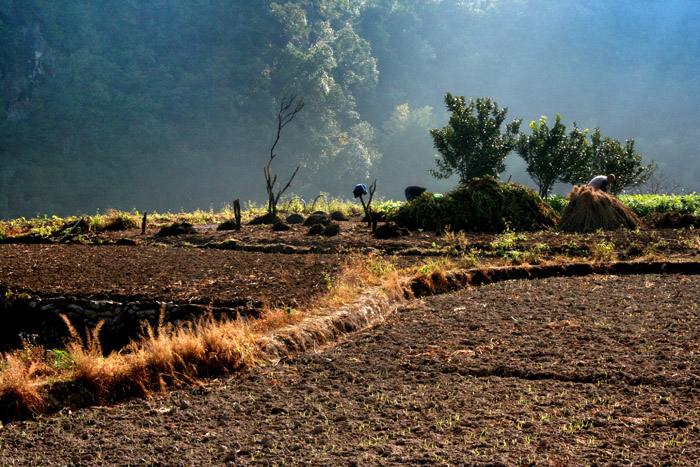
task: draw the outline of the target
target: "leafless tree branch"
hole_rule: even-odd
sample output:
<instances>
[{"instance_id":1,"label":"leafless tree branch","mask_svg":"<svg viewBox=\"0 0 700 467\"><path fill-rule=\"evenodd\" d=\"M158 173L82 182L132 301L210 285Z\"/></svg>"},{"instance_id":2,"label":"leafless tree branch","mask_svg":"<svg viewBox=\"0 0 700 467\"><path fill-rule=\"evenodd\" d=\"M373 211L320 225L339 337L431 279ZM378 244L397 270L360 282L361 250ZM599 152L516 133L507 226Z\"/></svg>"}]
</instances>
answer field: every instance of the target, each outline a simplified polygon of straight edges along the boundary
<instances>
[{"instance_id":1,"label":"leafless tree branch","mask_svg":"<svg viewBox=\"0 0 700 467\"><path fill-rule=\"evenodd\" d=\"M277 175L272 173L271 165L276 156L275 150L279 142L283 128L295 119L296 115L304 108L304 103L303 99L297 99L296 95L284 96L280 103L280 107L277 116L277 129L275 139L270 149L269 159L264 171L266 182L266 188L268 195L268 214L275 216L277 212L277 205L282 194L288 189L300 168L302 164L299 164L283 188L278 190L277 194L274 193L275 186L277 186Z\"/></svg>"}]
</instances>

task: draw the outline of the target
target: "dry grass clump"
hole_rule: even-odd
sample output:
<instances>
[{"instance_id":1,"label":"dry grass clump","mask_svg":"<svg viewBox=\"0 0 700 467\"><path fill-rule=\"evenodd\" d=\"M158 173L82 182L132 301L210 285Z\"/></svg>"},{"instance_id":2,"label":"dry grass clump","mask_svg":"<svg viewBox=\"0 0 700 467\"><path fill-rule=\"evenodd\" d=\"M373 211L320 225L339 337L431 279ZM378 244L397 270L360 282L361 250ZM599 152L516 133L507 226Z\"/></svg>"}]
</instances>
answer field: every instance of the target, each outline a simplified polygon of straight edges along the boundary
<instances>
[{"instance_id":1,"label":"dry grass clump","mask_svg":"<svg viewBox=\"0 0 700 467\"><path fill-rule=\"evenodd\" d=\"M153 383L162 384L163 378L167 378L172 383L191 382L199 378L235 372L252 364L255 335L243 320L222 319L217 321L209 314L190 324L166 328L161 324L157 330L147 326L144 338L129 345L125 353L135 374Z\"/></svg>"},{"instance_id":2,"label":"dry grass clump","mask_svg":"<svg viewBox=\"0 0 700 467\"><path fill-rule=\"evenodd\" d=\"M99 333L102 326L102 321L83 339L65 315L60 315L68 328L71 338L65 349L71 357L72 361L71 369L65 376L66 380L72 381L88 390L93 402L105 402L113 398L111 394L125 374L130 374L128 363L119 354L113 353L104 358L99 339Z\"/></svg>"},{"instance_id":3,"label":"dry grass clump","mask_svg":"<svg viewBox=\"0 0 700 467\"><path fill-rule=\"evenodd\" d=\"M326 278L326 287L329 293L319 301L319 306L335 306L347 303L356 298L360 291L370 287L381 287L390 298L398 297L397 290L400 286L402 273L396 269L392 256L386 256L380 252L372 250L367 252L359 251L352 251L345 254L341 260L341 271L335 276Z\"/></svg>"},{"instance_id":4,"label":"dry grass clump","mask_svg":"<svg viewBox=\"0 0 700 467\"><path fill-rule=\"evenodd\" d=\"M633 212L614 197L600 190L587 186L574 186L568 197L569 203L563 211L558 229L568 232L588 233L600 230L615 230L621 228L636 229L640 224L640 220Z\"/></svg>"},{"instance_id":5,"label":"dry grass clump","mask_svg":"<svg viewBox=\"0 0 700 467\"><path fill-rule=\"evenodd\" d=\"M73 340L67 349L76 360L72 378L94 391L96 401L103 402L134 394L145 395L153 391L163 390L167 386L194 382L197 378L233 373L252 364L252 349L254 345L254 336L243 321L227 319L216 320L209 314L186 326L163 326L162 318L157 329L147 326L141 339L133 342L120 353L113 353L103 359L101 350L95 339L99 326L93 332L93 336L85 343L79 340L79 336L71 329Z\"/></svg>"},{"instance_id":6,"label":"dry grass clump","mask_svg":"<svg viewBox=\"0 0 700 467\"><path fill-rule=\"evenodd\" d=\"M46 367L42 358L36 355L28 355L22 351L4 355L0 360L2 367L0 373L0 410L3 414L7 414L11 417L23 417L33 414L40 414L44 409L46 404L40 392L46 372Z\"/></svg>"},{"instance_id":7,"label":"dry grass clump","mask_svg":"<svg viewBox=\"0 0 700 467\"><path fill-rule=\"evenodd\" d=\"M83 338L67 318L63 317L71 338L59 361L52 364L46 355L53 355L39 347L29 346L0 358L0 416L7 420L51 410L50 404L63 404L68 400L77 405L114 402L132 396L144 396L174 385L194 383L201 378L234 373L255 364L260 355L262 342L273 333L348 303L355 299L368 287L378 287L384 296L392 300L403 300L408 280L405 274L397 270L391 260L381 256L356 252L345 257L341 273L334 277L328 277L326 283L328 294L312 304L305 304L303 311L288 308L278 309L268 308L259 319L250 322L240 319L215 319L209 314L196 321L179 326L167 325L161 320L156 327L145 326L141 339L133 342L121 351L104 356L99 340L100 324Z\"/></svg>"},{"instance_id":8,"label":"dry grass clump","mask_svg":"<svg viewBox=\"0 0 700 467\"><path fill-rule=\"evenodd\" d=\"M113 231L120 231L138 228L139 225L137 219L133 215L113 209L109 209L105 218L100 226L100 230Z\"/></svg>"}]
</instances>

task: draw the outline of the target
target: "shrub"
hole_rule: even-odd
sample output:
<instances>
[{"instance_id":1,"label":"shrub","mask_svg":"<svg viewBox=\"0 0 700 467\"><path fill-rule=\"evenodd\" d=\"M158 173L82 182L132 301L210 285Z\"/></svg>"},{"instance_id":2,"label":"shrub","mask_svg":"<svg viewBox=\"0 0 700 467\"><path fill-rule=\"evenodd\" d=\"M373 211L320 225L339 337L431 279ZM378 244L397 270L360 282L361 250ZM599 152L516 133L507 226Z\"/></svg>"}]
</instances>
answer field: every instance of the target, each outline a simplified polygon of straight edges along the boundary
<instances>
[{"instance_id":1,"label":"shrub","mask_svg":"<svg viewBox=\"0 0 700 467\"><path fill-rule=\"evenodd\" d=\"M444 228L448 226L454 231L502 232L508 230L526 231L537 230L555 226L556 214L538 195L534 190L512 183L508 184L499 182L492 177L482 178L474 178L469 184L460 187L442 197L435 198L431 193L426 193L399 208L391 213L389 218L402 226L413 230L420 229L431 230Z\"/></svg>"},{"instance_id":2,"label":"shrub","mask_svg":"<svg viewBox=\"0 0 700 467\"><path fill-rule=\"evenodd\" d=\"M516 231L531 231L549 227L554 225L556 221L556 214L547 203L546 204L535 191L521 185L513 183L500 184L504 199L502 216L506 221L510 229Z\"/></svg>"},{"instance_id":3,"label":"shrub","mask_svg":"<svg viewBox=\"0 0 700 467\"><path fill-rule=\"evenodd\" d=\"M554 195L545 199L545 201L557 214L561 214L566 206L567 206L569 201L567 197L562 195Z\"/></svg>"},{"instance_id":4,"label":"shrub","mask_svg":"<svg viewBox=\"0 0 700 467\"><path fill-rule=\"evenodd\" d=\"M408 203L403 204L397 209L393 209L389 214L387 220L392 220L401 226L413 230L433 230L440 226L444 225L444 220L446 215L448 202L446 197L436 197L431 193L425 192L419 197L412 200Z\"/></svg>"}]
</instances>

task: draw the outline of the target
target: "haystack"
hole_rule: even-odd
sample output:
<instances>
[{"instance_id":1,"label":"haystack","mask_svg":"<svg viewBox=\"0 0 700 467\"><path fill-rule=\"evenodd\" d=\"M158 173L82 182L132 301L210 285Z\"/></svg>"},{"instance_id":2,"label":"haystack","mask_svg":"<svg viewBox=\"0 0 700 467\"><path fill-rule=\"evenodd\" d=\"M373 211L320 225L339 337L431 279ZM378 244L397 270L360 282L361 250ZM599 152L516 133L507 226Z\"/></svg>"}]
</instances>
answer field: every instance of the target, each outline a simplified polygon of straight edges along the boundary
<instances>
[{"instance_id":1,"label":"haystack","mask_svg":"<svg viewBox=\"0 0 700 467\"><path fill-rule=\"evenodd\" d=\"M600 229L607 230L615 230L621 228L636 229L640 224L640 220L633 212L614 197L602 191L590 186L574 186L568 197L569 203L563 211L559 225L559 229L568 232L589 233Z\"/></svg>"}]
</instances>

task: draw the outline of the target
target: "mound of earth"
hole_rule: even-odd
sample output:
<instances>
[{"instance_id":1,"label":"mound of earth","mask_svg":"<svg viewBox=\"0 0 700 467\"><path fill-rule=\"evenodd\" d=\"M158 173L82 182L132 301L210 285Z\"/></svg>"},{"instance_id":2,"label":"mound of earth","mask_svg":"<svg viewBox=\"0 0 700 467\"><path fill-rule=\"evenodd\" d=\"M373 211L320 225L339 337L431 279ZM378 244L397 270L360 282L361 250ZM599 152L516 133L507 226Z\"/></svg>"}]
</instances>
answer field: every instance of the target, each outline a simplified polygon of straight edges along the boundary
<instances>
[{"instance_id":1,"label":"mound of earth","mask_svg":"<svg viewBox=\"0 0 700 467\"><path fill-rule=\"evenodd\" d=\"M192 224L185 222L176 222L171 225L162 227L156 235L159 236L170 236L187 235L192 234L196 232Z\"/></svg>"},{"instance_id":2,"label":"mound of earth","mask_svg":"<svg viewBox=\"0 0 700 467\"><path fill-rule=\"evenodd\" d=\"M645 216L643 220L645 225L652 228L673 228L678 229L691 227L696 228L700 228L700 216L688 213L670 212L663 213L653 213Z\"/></svg>"}]
</instances>

